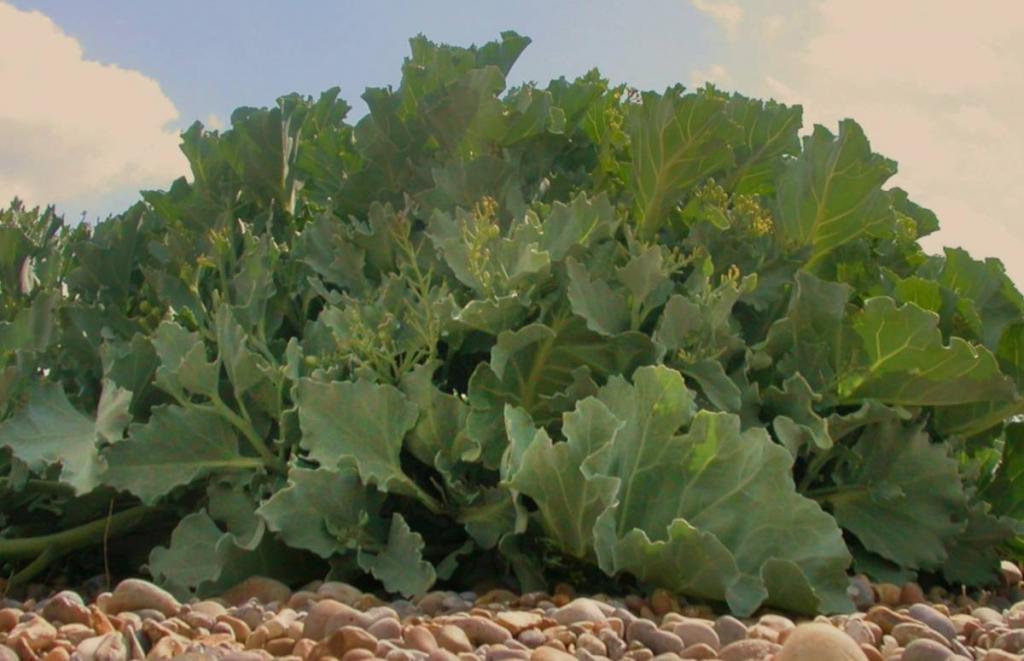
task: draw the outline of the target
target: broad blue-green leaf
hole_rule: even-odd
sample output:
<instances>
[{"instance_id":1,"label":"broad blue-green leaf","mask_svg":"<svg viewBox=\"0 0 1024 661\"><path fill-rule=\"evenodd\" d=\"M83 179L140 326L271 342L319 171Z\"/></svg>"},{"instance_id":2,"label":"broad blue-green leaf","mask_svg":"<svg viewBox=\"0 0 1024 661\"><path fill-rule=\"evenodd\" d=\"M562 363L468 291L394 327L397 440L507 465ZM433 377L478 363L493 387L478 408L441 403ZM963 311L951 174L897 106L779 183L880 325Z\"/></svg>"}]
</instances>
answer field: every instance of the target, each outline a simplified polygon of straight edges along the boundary
<instances>
[{"instance_id":1,"label":"broad blue-green leaf","mask_svg":"<svg viewBox=\"0 0 1024 661\"><path fill-rule=\"evenodd\" d=\"M390 530L386 547L380 553L372 554L360 550L358 554L359 565L380 580L387 591L399 593L408 597L422 595L433 585L437 577L433 565L423 559L422 552L425 544L421 535L411 530L403 517L397 513L392 517Z\"/></svg>"},{"instance_id":2,"label":"broad blue-green leaf","mask_svg":"<svg viewBox=\"0 0 1024 661\"><path fill-rule=\"evenodd\" d=\"M778 210L775 218L780 240L795 246L811 246L809 262L814 264L837 247L864 235L875 236L893 227L895 217L889 199L881 187L897 170L894 162L871 152L869 144L860 127L851 119L840 121L838 137L820 125L815 126L813 134L804 138L803 150L799 157L786 163L777 184Z\"/></svg>"},{"instance_id":3,"label":"broad blue-green leaf","mask_svg":"<svg viewBox=\"0 0 1024 661\"><path fill-rule=\"evenodd\" d=\"M763 400L766 408L775 414L773 428L783 445L796 457L806 449L825 450L831 448L833 444L826 421L814 411L815 404L823 398L813 391L805 379L798 373L785 380L782 389L772 386L765 390Z\"/></svg>"},{"instance_id":4,"label":"broad blue-green leaf","mask_svg":"<svg viewBox=\"0 0 1024 661\"><path fill-rule=\"evenodd\" d=\"M563 432L568 442L553 443L545 430L528 425L513 425L509 426L512 449L508 456L509 460L502 468L502 479L515 490L532 498L539 508L535 516L547 537L557 542L562 551L579 558L592 557L593 530L596 520L614 500L619 480L606 476L586 477L581 469L581 464L590 455L611 443L615 433L623 424L599 401L589 398L578 404L576 410L563 416ZM506 409L506 423L510 412Z\"/></svg>"},{"instance_id":5,"label":"broad blue-green leaf","mask_svg":"<svg viewBox=\"0 0 1024 661\"><path fill-rule=\"evenodd\" d=\"M725 189L736 194L764 194L773 192L775 175L783 156L799 154L800 148L799 129L802 123L802 106L784 106L772 100L766 102L734 94L729 100L726 110L731 120L742 128L743 138L734 145L737 167L729 174L724 183Z\"/></svg>"},{"instance_id":6,"label":"broad blue-green leaf","mask_svg":"<svg viewBox=\"0 0 1024 661\"><path fill-rule=\"evenodd\" d=\"M50 465L59 464L59 480L73 487L77 494L87 493L99 485L100 465L97 444L101 439L110 441L117 440L124 428L131 394L105 382L97 418L93 419L77 411L68 400L61 386L55 383L39 383L30 390L27 404L12 417L0 424L0 446L8 447L15 457L26 463L33 472L40 473Z\"/></svg>"},{"instance_id":7,"label":"broad blue-green leaf","mask_svg":"<svg viewBox=\"0 0 1024 661\"><path fill-rule=\"evenodd\" d=\"M353 461L364 484L376 484L381 490L411 495L418 495L418 487L402 470L399 457L405 436L415 425L419 414L418 407L394 386L376 384L366 381L324 383L305 378L298 382L295 393L302 433L302 446L309 451L309 457L329 469L335 469L344 461Z\"/></svg>"},{"instance_id":8,"label":"broad blue-green leaf","mask_svg":"<svg viewBox=\"0 0 1024 661\"><path fill-rule=\"evenodd\" d=\"M278 491L257 510L270 529L278 533L289 546L309 550L324 558L358 548L364 543L377 544L379 532L376 517L383 500L382 495L362 484L354 468L344 464L338 470L292 468L289 472L288 486Z\"/></svg>"},{"instance_id":9,"label":"broad blue-green leaf","mask_svg":"<svg viewBox=\"0 0 1024 661\"><path fill-rule=\"evenodd\" d=\"M624 293L614 290L604 280L592 278L584 266L569 257L566 262L569 279L568 297L574 313L586 320L587 326L592 331L606 335L612 335L630 330L630 310Z\"/></svg>"},{"instance_id":10,"label":"broad blue-green leaf","mask_svg":"<svg viewBox=\"0 0 1024 661\"><path fill-rule=\"evenodd\" d=\"M696 381L704 395L719 409L726 412L739 413L742 406L742 394L740 389L736 384L725 372L721 362L712 358L706 358L690 364L683 365L680 369L682 373Z\"/></svg>"},{"instance_id":11,"label":"broad blue-green leaf","mask_svg":"<svg viewBox=\"0 0 1024 661\"><path fill-rule=\"evenodd\" d=\"M632 108L627 117L627 124L631 140L632 166L629 184L634 197L634 217L639 226L639 237L650 239L664 223L668 212L687 192L689 188L711 174L734 163L734 155L729 143L737 137L737 131L725 112L726 100L722 95L706 90L684 95L681 85L666 90L665 94L644 93L642 104Z\"/></svg>"},{"instance_id":12,"label":"broad blue-green leaf","mask_svg":"<svg viewBox=\"0 0 1024 661\"><path fill-rule=\"evenodd\" d=\"M583 193L578 193L568 205L555 200L548 216L542 220L543 229L540 242L543 249L549 254L552 261L559 261L565 258L574 245L589 246L599 241L612 237L619 223L605 192L589 198Z\"/></svg>"},{"instance_id":13,"label":"broad blue-green leaf","mask_svg":"<svg viewBox=\"0 0 1024 661\"><path fill-rule=\"evenodd\" d=\"M143 424L134 424L129 427L127 439L108 448L103 454L107 467L102 476L103 483L118 489L129 491L147 503L154 503L176 487L186 485L213 471L252 470L262 466L262 461L255 457L243 456L239 450L237 437L233 428L217 414L195 408L185 408L175 405L165 405L154 408L150 420Z\"/></svg>"},{"instance_id":14,"label":"broad blue-green leaf","mask_svg":"<svg viewBox=\"0 0 1024 661\"><path fill-rule=\"evenodd\" d=\"M945 544L965 529L962 518L966 505L956 460L950 457L946 446L932 443L930 437L918 427L906 427L898 421L886 421L866 429L852 449L854 458L842 464L834 474L839 487L833 492L822 496L830 505L838 523L855 535L865 548L901 566L917 569L936 569L946 560Z\"/></svg>"},{"instance_id":15,"label":"broad blue-green leaf","mask_svg":"<svg viewBox=\"0 0 1024 661\"><path fill-rule=\"evenodd\" d=\"M156 372L155 382L158 387L179 398L184 398L187 392L209 396L216 395L218 386L220 369L219 361L208 362L205 346L198 332L189 332L177 323L164 321L153 334L153 346L161 363Z\"/></svg>"},{"instance_id":16,"label":"broad blue-green leaf","mask_svg":"<svg viewBox=\"0 0 1024 661\"><path fill-rule=\"evenodd\" d=\"M455 479L451 471L457 463L475 461L480 455L480 447L468 437L465 431L465 422L469 412L469 405L455 394L442 392L432 381L432 376L441 363L435 360L417 367L402 377L400 387L412 403L418 407L420 414L405 446L412 455L428 466L438 469L450 483Z\"/></svg>"},{"instance_id":17,"label":"broad blue-green leaf","mask_svg":"<svg viewBox=\"0 0 1024 661\"><path fill-rule=\"evenodd\" d=\"M612 374L631 373L636 366L654 362L656 349L649 338L641 333L628 332L608 337L589 331L581 318L569 315L556 320L551 326L535 323L516 330L501 333L491 352L491 362L479 364L470 379L468 397L471 409L467 422L467 430L471 438L482 446L484 466L496 468L506 442L502 420L504 403L524 408L538 424L546 424L570 408L574 401L564 396L568 392L579 391L592 376L598 382ZM588 376L581 381L580 368L589 370Z\"/></svg>"},{"instance_id":18,"label":"broad blue-green leaf","mask_svg":"<svg viewBox=\"0 0 1024 661\"><path fill-rule=\"evenodd\" d=\"M741 432L738 416L700 412L693 419L692 398L678 372L664 367L642 367L635 372L632 387L619 377L600 390L599 399L625 423L608 452L592 454L583 465L587 476L608 475L621 479L617 506L613 507L615 526L602 526L595 542L600 557L615 559L610 566L616 571L644 571L641 567L655 551L634 530L644 531L651 543L664 540L674 521L682 519L688 526L675 525L673 543L662 546L660 552L674 554L674 560L662 557L657 562L683 570L690 552L712 559L718 571L728 569L722 551L706 534L711 534L732 556L739 575L717 598L727 600L734 611L749 614L765 601L782 607L805 608L808 590L814 593L817 607L825 611L848 610L845 571L850 559L835 521L812 501L797 494L792 479L792 459L787 451L771 441L761 428ZM805 589L772 594L762 575L774 566L769 561L793 562L807 579ZM670 588L683 588L692 577L690 571L659 576L658 582ZM681 436L675 434L684 425L689 430Z\"/></svg>"},{"instance_id":19,"label":"broad blue-green leaf","mask_svg":"<svg viewBox=\"0 0 1024 661\"><path fill-rule=\"evenodd\" d=\"M861 311L850 320L851 333L838 384L838 395L842 401L851 402L872 398L891 404L940 406L990 400L1010 400L1015 394L1014 384L1002 374L992 353L983 347L976 347L955 336L946 345L937 326L938 316L909 303L898 308L888 296L868 299Z\"/></svg>"},{"instance_id":20,"label":"broad blue-green leaf","mask_svg":"<svg viewBox=\"0 0 1024 661\"><path fill-rule=\"evenodd\" d=\"M27 305L18 310L12 321L0 321L0 352L29 351L41 352L47 349L55 337L56 325L54 316L60 297L56 292L39 294Z\"/></svg>"}]
</instances>

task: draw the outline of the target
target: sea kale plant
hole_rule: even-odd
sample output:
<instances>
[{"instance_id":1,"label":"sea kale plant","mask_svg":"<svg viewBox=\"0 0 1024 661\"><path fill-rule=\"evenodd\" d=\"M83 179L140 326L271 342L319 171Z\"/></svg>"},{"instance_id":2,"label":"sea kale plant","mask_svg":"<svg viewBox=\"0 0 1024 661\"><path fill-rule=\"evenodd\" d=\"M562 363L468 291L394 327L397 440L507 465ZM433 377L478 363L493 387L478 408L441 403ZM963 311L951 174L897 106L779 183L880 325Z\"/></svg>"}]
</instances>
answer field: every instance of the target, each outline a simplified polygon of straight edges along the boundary
<instances>
[{"instance_id":1,"label":"sea kale plant","mask_svg":"<svg viewBox=\"0 0 1024 661\"><path fill-rule=\"evenodd\" d=\"M804 613L849 611L848 574L982 585L997 577L999 557L1016 552L1024 511L1024 398L1024 300L997 260L978 261L957 248L929 256L917 243L939 223L898 188L884 188L897 165L874 152L854 120L800 134L802 109L706 89L638 93L597 74L508 88L505 77L529 40L510 32L483 47L455 48L414 37L399 87L367 89L368 115L352 124L335 88L314 99L289 94L270 109L238 108L223 133L195 124L181 136L192 173L95 226L67 224L53 212L13 203L0 220L0 566L9 586L42 576L103 571L103 562L149 574L180 596L212 594L256 572L295 582L330 576L409 595L497 576L513 589L534 590L564 579L595 591L664 588L748 614L764 604Z\"/></svg>"}]
</instances>

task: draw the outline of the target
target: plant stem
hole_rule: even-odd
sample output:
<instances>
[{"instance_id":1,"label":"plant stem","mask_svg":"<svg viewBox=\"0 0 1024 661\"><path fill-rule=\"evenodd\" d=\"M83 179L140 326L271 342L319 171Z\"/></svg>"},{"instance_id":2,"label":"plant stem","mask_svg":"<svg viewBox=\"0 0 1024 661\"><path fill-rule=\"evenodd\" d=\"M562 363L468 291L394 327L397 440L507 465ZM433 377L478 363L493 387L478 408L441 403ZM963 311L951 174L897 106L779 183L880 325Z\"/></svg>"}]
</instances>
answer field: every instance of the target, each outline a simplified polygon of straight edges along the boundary
<instances>
[{"instance_id":1,"label":"plant stem","mask_svg":"<svg viewBox=\"0 0 1024 661\"><path fill-rule=\"evenodd\" d=\"M14 559L38 556L45 553L48 548L54 548L53 553L60 555L79 548L100 542L106 529L113 536L123 533L141 523L148 515L162 510L163 508L140 505L94 521L56 533L34 537L15 539L0 539L0 558Z\"/></svg>"},{"instance_id":2,"label":"plant stem","mask_svg":"<svg viewBox=\"0 0 1024 661\"><path fill-rule=\"evenodd\" d=\"M215 397L210 400L214 410L224 418L244 435L252 447L260 456L266 466L272 470L281 474L286 474L288 466L269 449L250 423L239 415L229 407L219 397Z\"/></svg>"}]
</instances>

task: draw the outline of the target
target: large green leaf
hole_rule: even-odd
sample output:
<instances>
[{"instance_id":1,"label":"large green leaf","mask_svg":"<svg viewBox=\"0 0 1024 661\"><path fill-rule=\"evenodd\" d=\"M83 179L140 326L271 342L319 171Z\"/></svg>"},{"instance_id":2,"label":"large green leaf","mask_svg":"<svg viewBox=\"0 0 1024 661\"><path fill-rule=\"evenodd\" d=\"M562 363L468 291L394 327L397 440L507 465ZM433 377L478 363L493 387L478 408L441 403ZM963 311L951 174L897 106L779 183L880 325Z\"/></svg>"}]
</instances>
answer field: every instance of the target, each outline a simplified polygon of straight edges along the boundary
<instances>
[{"instance_id":1,"label":"large green leaf","mask_svg":"<svg viewBox=\"0 0 1024 661\"><path fill-rule=\"evenodd\" d=\"M109 447L103 455L107 467L102 476L103 483L118 489L129 491L147 503L154 503L176 487L186 485L215 471L253 470L263 465L259 458L241 455L235 430L219 416L208 411L171 405L155 407L149 421L144 424L132 424L128 431L128 439Z\"/></svg>"},{"instance_id":2,"label":"large green leaf","mask_svg":"<svg viewBox=\"0 0 1024 661\"><path fill-rule=\"evenodd\" d=\"M112 442L119 440L129 419L128 410L131 394L108 381L104 384L96 419L91 418L77 411L68 400L62 387L55 383L39 383L31 390L27 404L11 418L0 425L0 446L8 447L16 458L26 463L31 470L41 472L50 465L59 464L59 480L73 487L76 493L85 494L101 483L100 473L102 468L98 452L98 442L102 440Z\"/></svg>"},{"instance_id":3,"label":"large green leaf","mask_svg":"<svg viewBox=\"0 0 1024 661\"><path fill-rule=\"evenodd\" d=\"M663 95L644 93L642 104L632 108L627 118L632 150L632 166L630 184L634 199L634 215L642 238L652 238L665 222L668 211L696 184L706 177L734 163L734 154L729 144L737 138L737 131L725 112L726 98L710 89L684 95L681 85L667 89Z\"/></svg>"},{"instance_id":4,"label":"large green leaf","mask_svg":"<svg viewBox=\"0 0 1024 661\"><path fill-rule=\"evenodd\" d=\"M845 572L850 559L834 521L813 502L796 493L791 474L792 458L759 428L741 433L737 416L699 412L692 420L691 397L678 373L665 367L646 367L636 370L633 387L617 377L600 391L599 398L624 424L607 452L592 454L583 465L585 474L614 476L620 480L618 502L607 514L615 523L601 525L596 543L605 571L646 571L644 563L652 560L656 542L670 540L656 551L671 556L658 558L654 565L677 568L656 581L677 590L700 584L706 589L715 582L699 575L699 567L687 568L690 553L707 560L730 582L717 585L714 598L727 600L734 611L749 614L765 601L784 607L807 609L806 593L815 595L813 607L830 612L850 608L845 592ZM773 594L768 588L779 583L771 578L781 562L794 564L800 571L787 571L791 577L804 576L804 589ZM675 435L681 426L689 429L681 436ZM738 519L735 511L748 513ZM736 569L726 560L730 554Z\"/></svg>"},{"instance_id":5,"label":"large green leaf","mask_svg":"<svg viewBox=\"0 0 1024 661\"><path fill-rule=\"evenodd\" d=\"M812 265L837 247L865 235L874 236L890 230L895 220L890 201L880 187L897 171L894 162L871 152L869 144L859 125L851 119L840 121L838 137L820 125L815 126L813 134L804 138L803 150L799 157L786 163L778 182L778 212L776 218L780 240L793 245L811 247L809 260Z\"/></svg>"},{"instance_id":6,"label":"large green leaf","mask_svg":"<svg viewBox=\"0 0 1024 661\"><path fill-rule=\"evenodd\" d=\"M899 565L915 569L932 569L941 566L947 555L945 545L956 535L964 530L963 516L966 512L966 503L956 460L950 457L945 445L932 443L929 435L916 426L905 426L897 420L887 420L868 427L853 447L851 457L841 464L834 477L839 486L821 496L830 506L839 524L854 534L867 549Z\"/></svg>"},{"instance_id":7,"label":"large green leaf","mask_svg":"<svg viewBox=\"0 0 1024 661\"><path fill-rule=\"evenodd\" d=\"M424 594L435 582L437 575L432 564L423 559L422 554L425 544L422 535L411 530L403 517L397 513L392 517L386 548L375 554L359 550L358 561L361 567L381 581L387 591L399 593L410 597Z\"/></svg>"},{"instance_id":8,"label":"large green leaf","mask_svg":"<svg viewBox=\"0 0 1024 661\"><path fill-rule=\"evenodd\" d=\"M336 470L293 468L289 471L289 484L261 505L257 511L271 529L279 534L290 547L306 549L324 558L358 548L364 544L376 545L381 532L373 519L383 500L381 495L363 485L353 467L345 465Z\"/></svg>"},{"instance_id":9,"label":"large green leaf","mask_svg":"<svg viewBox=\"0 0 1024 661\"><path fill-rule=\"evenodd\" d=\"M521 418L515 425L511 417L527 415L508 406L505 413L512 448L502 469L503 478L513 489L531 498L538 506L537 518L547 537L556 541L564 552L580 558L592 557L593 530L596 519L613 503L618 487L616 478L605 476L586 477L581 469L582 463L593 453L610 444L616 432L624 424L598 401L588 397L577 405L575 411L564 415L563 430L568 442L554 444L543 429L536 429Z\"/></svg>"},{"instance_id":10,"label":"large green leaf","mask_svg":"<svg viewBox=\"0 0 1024 661\"><path fill-rule=\"evenodd\" d=\"M329 470L337 469L343 461L353 461L362 480L383 490L408 495L422 494L416 484L403 472L399 457L405 436L415 425L419 414L418 407L394 386L374 384L368 381L323 383L306 378L298 382L295 395L302 435L302 446L309 451L309 457Z\"/></svg>"},{"instance_id":11,"label":"large green leaf","mask_svg":"<svg viewBox=\"0 0 1024 661\"><path fill-rule=\"evenodd\" d=\"M871 298L850 321L851 335L838 385L838 395L842 401L851 402L872 398L891 404L939 406L983 401L1012 399L1015 394L1014 383L1002 374L992 353L983 347L977 347L956 336L946 345L938 328L938 316L911 303L898 308L892 299L885 297Z\"/></svg>"}]
</instances>

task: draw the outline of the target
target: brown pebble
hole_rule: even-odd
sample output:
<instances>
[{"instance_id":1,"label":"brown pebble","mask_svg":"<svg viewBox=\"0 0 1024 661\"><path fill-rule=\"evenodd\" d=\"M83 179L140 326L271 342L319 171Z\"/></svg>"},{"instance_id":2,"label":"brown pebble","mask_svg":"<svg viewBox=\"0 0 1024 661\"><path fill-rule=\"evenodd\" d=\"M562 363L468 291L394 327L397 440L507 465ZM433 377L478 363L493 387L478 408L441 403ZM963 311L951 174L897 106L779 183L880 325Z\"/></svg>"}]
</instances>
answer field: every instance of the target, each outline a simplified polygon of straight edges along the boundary
<instances>
[{"instance_id":1,"label":"brown pebble","mask_svg":"<svg viewBox=\"0 0 1024 661\"><path fill-rule=\"evenodd\" d=\"M994 648L1011 652L1018 655L1024 648L1024 630L1018 629L1001 634L993 643Z\"/></svg>"},{"instance_id":2,"label":"brown pebble","mask_svg":"<svg viewBox=\"0 0 1024 661\"><path fill-rule=\"evenodd\" d=\"M543 618L540 614L526 611L504 611L495 614L494 621L506 629L514 636L527 629L539 626Z\"/></svg>"},{"instance_id":3,"label":"brown pebble","mask_svg":"<svg viewBox=\"0 0 1024 661\"><path fill-rule=\"evenodd\" d=\"M919 639L913 641L906 646L900 658L903 661L945 661L954 655L945 645L935 641L926 639Z\"/></svg>"},{"instance_id":4,"label":"brown pebble","mask_svg":"<svg viewBox=\"0 0 1024 661\"><path fill-rule=\"evenodd\" d=\"M740 640L729 644L722 648L718 653L718 658L724 661L746 661L754 659L761 659L777 652L783 648L779 645L765 640Z\"/></svg>"},{"instance_id":5,"label":"brown pebble","mask_svg":"<svg viewBox=\"0 0 1024 661\"><path fill-rule=\"evenodd\" d=\"M48 600L44 606L42 612L43 617L51 621L56 620L65 624L74 623L90 625L90 612L78 594L68 591L61 591Z\"/></svg>"},{"instance_id":6,"label":"brown pebble","mask_svg":"<svg viewBox=\"0 0 1024 661\"><path fill-rule=\"evenodd\" d=\"M683 643L687 646L692 646L701 643L705 644L715 650L721 649L721 642L720 637L710 622L700 620L691 619L675 623L671 629L673 633L682 639Z\"/></svg>"},{"instance_id":7,"label":"brown pebble","mask_svg":"<svg viewBox=\"0 0 1024 661\"><path fill-rule=\"evenodd\" d=\"M465 631L454 625L449 624L443 626L435 635L436 642L441 647L455 654L473 651L473 647Z\"/></svg>"},{"instance_id":8,"label":"brown pebble","mask_svg":"<svg viewBox=\"0 0 1024 661\"><path fill-rule=\"evenodd\" d=\"M876 596L876 601L881 604L891 607L897 607L900 603L901 587L891 583L877 583L873 585Z\"/></svg>"},{"instance_id":9,"label":"brown pebble","mask_svg":"<svg viewBox=\"0 0 1024 661\"><path fill-rule=\"evenodd\" d=\"M703 660L716 658L718 653L716 649L704 643L697 643L687 647L679 653L679 656L685 659Z\"/></svg>"},{"instance_id":10,"label":"brown pebble","mask_svg":"<svg viewBox=\"0 0 1024 661\"><path fill-rule=\"evenodd\" d=\"M433 635L425 626L419 625L413 625L405 628L403 635L403 639L407 647L429 654L438 648L438 644Z\"/></svg>"},{"instance_id":11,"label":"brown pebble","mask_svg":"<svg viewBox=\"0 0 1024 661\"><path fill-rule=\"evenodd\" d=\"M915 621L908 616L896 612L886 606L879 605L871 608L865 616L865 620L874 623L880 627L884 633L889 634L896 625L904 623L912 623Z\"/></svg>"},{"instance_id":12,"label":"brown pebble","mask_svg":"<svg viewBox=\"0 0 1024 661\"><path fill-rule=\"evenodd\" d=\"M925 603L927 599L920 585L915 582L907 582L902 586L900 596L900 603L910 605L920 603Z\"/></svg>"},{"instance_id":13,"label":"brown pebble","mask_svg":"<svg viewBox=\"0 0 1024 661\"><path fill-rule=\"evenodd\" d=\"M68 661L70 654L64 647L54 647L41 658L41 661Z\"/></svg>"},{"instance_id":14,"label":"brown pebble","mask_svg":"<svg viewBox=\"0 0 1024 661\"><path fill-rule=\"evenodd\" d=\"M514 593L505 589L498 588L490 590L483 594L477 599L476 604L482 606L492 604L510 604L514 603L518 600L518 596Z\"/></svg>"},{"instance_id":15,"label":"brown pebble","mask_svg":"<svg viewBox=\"0 0 1024 661\"><path fill-rule=\"evenodd\" d=\"M267 642L262 649L264 649L275 657L284 656L292 653L296 642L294 639L284 637L280 638L276 638Z\"/></svg>"},{"instance_id":16,"label":"brown pebble","mask_svg":"<svg viewBox=\"0 0 1024 661\"><path fill-rule=\"evenodd\" d=\"M868 661L885 661L885 659L880 651L874 646L866 644L861 644L860 648L867 660Z\"/></svg>"},{"instance_id":17,"label":"brown pebble","mask_svg":"<svg viewBox=\"0 0 1024 661\"><path fill-rule=\"evenodd\" d=\"M283 583L272 578L261 576L252 576L235 585L224 593L221 597L226 603L237 606L245 603L252 599L256 599L259 603L266 604L274 602L281 604L286 603L291 595L291 589Z\"/></svg>"},{"instance_id":18,"label":"brown pebble","mask_svg":"<svg viewBox=\"0 0 1024 661\"><path fill-rule=\"evenodd\" d=\"M18 653L10 647L4 644L0 643L0 661L20 661Z\"/></svg>"},{"instance_id":19,"label":"brown pebble","mask_svg":"<svg viewBox=\"0 0 1024 661\"><path fill-rule=\"evenodd\" d=\"M458 620L454 623L463 630L475 646L490 644L503 643L512 637L510 631L499 624L480 616L470 616Z\"/></svg>"},{"instance_id":20,"label":"brown pebble","mask_svg":"<svg viewBox=\"0 0 1024 661\"><path fill-rule=\"evenodd\" d=\"M459 661L460 657L453 653L443 648L438 648L429 653L426 661Z\"/></svg>"},{"instance_id":21,"label":"brown pebble","mask_svg":"<svg viewBox=\"0 0 1024 661\"><path fill-rule=\"evenodd\" d=\"M165 590L147 581L129 578L122 581L117 585L112 593L104 600L97 599L97 605L104 612L108 614L115 614L127 610L134 611L149 608L159 611L167 616L175 615L181 607L181 603Z\"/></svg>"},{"instance_id":22,"label":"brown pebble","mask_svg":"<svg viewBox=\"0 0 1024 661\"><path fill-rule=\"evenodd\" d=\"M600 603L594 600L583 598L579 598L566 603L556 610L551 616L558 624L571 624L586 621L593 622L603 620L605 615Z\"/></svg>"},{"instance_id":23,"label":"brown pebble","mask_svg":"<svg viewBox=\"0 0 1024 661\"><path fill-rule=\"evenodd\" d=\"M367 631L379 639L400 639L402 634L402 626L398 619L393 617L384 617L367 626Z\"/></svg>"},{"instance_id":24,"label":"brown pebble","mask_svg":"<svg viewBox=\"0 0 1024 661\"><path fill-rule=\"evenodd\" d=\"M21 612L12 608L0 609L0 633L7 633L17 625L21 616Z\"/></svg>"},{"instance_id":25,"label":"brown pebble","mask_svg":"<svg viewBox=\"0 0 1024 661\"><path fill-rule=\"evenodd\" d=\"M347 652L354 649L366 649L372 651L376 650L378 643L377 639L363 629L352 626L343 626L332 633L327 639L320 642L309 655L311 659L320 658L327 655L335 656L340 659Z\"/></svg>"},{"instance_id":26,"label":"brown pebble","mask_svg":"<svg viewBox=\"0 0 1024 661\"><path fill-rule=\"evenodd\" d=\"M947 639L942 635L923 624L916 622L899 624L894 627L891 634L901 646L906 647L912 642L916 640L923 639L931 640L944 646L948 647Z\"/></svg>"},{"instance_id":27,"label":"brown pebble","mask_svg":"<svg viewBox=\"0 0 1024 661\"><path fill-rule=\"evenodd\" d=\"M549 646L542 646L533 650L530 657L531 661L576 661L576 658L572 655Z\"/></svg>"},{"instance_id":28,"label":"brown pebble","mask_svg":"<svg viewBox=\"0 0 1024 661\"><path fill-rule=\"evenodd\" d=\"M1003 560L1000 564L1002 577L1004 584L1011 587L1020 583L1024 578L1020 566L1009 560Z\"/></svg>"},{"instance_id":29,"label":"brown pebble","mask_svg":"<svg viewBox=\"0 0 1024 661\"><path fill-rule=\"evenodd\" d=\"M27 619L16 625L7 635L7 642L17 644L20 640L35 653L47 649L56 641L57 635L56 628L40 616L33 614Z\"/></svg>"},{"instance_id":30,"label":"brown pebble","mask_svg":"<svg viewBox=\"0 0 1024 661\"><path fill-rule=\"evenodd\" d=\"M292 654L303 659L307 658L315 647L317 643L309 638L303 638L298 640L297 640L292 650Z\"/></svg>"},{"instance_id":31,"label":"brown pebble","mask_svg":"<svg viewBox=\"0 0 1024 661\"><path fill-rule=\"evenodd\" d=\"M1019 656L1003 650L993 649L995 650L989 650L984 657L981 657L982 661L1021 661Z\"/></svg>"},{"instance_id":32,"label":"brown pebble","mask_svg":"<svg viewBox=\"0 0 1024 661\"><path fill-rule=\"evenodd\" d=\"M339 627L353 624L364 625L368 623L364 614L345 604L331 599L323 599L315 604L308 612L304 626L304 637L320 641Z\"/></svg>"},{"instance_id":33,"label":"brown pebble","mask_svg":"<svg viewBox=\"0 0 1024 661\"><path fill-rule=\"evenodd\" d=\"M713 626L719 637L721 645L725 646L737 641L745 639L748 631L747 626L742 622L736 618L730 615L725 615L716 619Z\"/></svg>"},{"instance_id":34,"label":"brown pebble","mask_svg":"<svg viewBox=\"0 0 1024 661\"><path fill-rule=\"evenodd\" d=\"M814 622L802 624L788 633L786 641L776 659L778 661L867 661L859 645L850 637L832 625Z\"/></svg>"}]
</instances>

